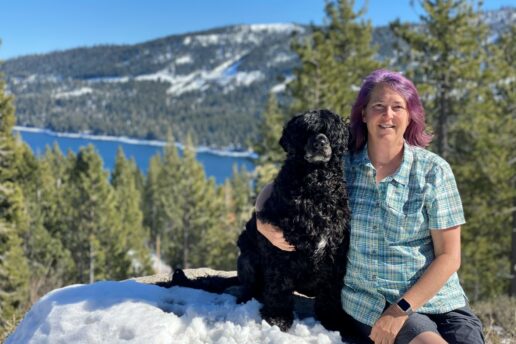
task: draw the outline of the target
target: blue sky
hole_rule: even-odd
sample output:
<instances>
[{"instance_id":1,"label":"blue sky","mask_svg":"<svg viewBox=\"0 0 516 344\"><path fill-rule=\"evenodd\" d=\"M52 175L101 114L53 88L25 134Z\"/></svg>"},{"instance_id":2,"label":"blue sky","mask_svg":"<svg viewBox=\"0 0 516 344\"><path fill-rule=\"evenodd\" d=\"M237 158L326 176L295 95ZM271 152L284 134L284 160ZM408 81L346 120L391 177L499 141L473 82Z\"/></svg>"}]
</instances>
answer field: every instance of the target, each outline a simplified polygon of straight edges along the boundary
<instances>
[{"instance_id":1,"label":"blue sky","mask_svg":"<svg viewBox=\"0 0 516 344\"><path fill-rule=\"evenodd\" d=\"M43 53L52 51L99 44L128 44L137 43L169 35L195 31L233 24L293 22L322 24L324 0L84 0L0 0L0 60L33 53ZM385 25L398 17L403 21L417 21L421 10L410 6L411 0L369 0L366 18L371 20L374 26ZM503 6L515 6L516 0L484 0L484 9L497 9ZM364 4L364 0L355 0L357 9Z\"/></svg>"}]
</instances>

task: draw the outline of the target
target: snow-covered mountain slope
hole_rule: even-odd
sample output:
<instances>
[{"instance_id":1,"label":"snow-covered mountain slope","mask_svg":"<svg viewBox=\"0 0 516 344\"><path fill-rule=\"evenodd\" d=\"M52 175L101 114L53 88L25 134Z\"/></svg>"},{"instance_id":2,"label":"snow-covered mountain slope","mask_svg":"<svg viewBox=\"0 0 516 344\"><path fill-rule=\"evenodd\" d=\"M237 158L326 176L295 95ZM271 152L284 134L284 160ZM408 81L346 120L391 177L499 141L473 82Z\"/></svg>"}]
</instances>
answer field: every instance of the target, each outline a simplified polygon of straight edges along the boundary
<instances>
[{"instance_id":1,"label":"snow-covered mountain slope","mask_svg":"<svg viewBox=\"0 0 516 344\"><path fill-rule=\"evenodd\" d=\"M82 132L152 139L165 139L170 127L178 140L182 140L189 131L193 133L198 144L221 147L243 147L254 138L269 92L283 98L287 83L293 79L293 71L300 62L291 47L292 40L305 39L310 32L310 27L290 23L276 24L238 25L166 37L134 45L109 45L80 48L39 55L32 55L9 60L0 65L0 70L6 77L8 91L15 95L18 125L45 128L55 131ZM510 7L484 13L482 18L491 28L491 39L495 39L516 22L516 8ZM393 46L396 39L388 27L377 27L373 33L373 42L378 48L378 59L396 63Z\"/></svg>"}]
</instances>

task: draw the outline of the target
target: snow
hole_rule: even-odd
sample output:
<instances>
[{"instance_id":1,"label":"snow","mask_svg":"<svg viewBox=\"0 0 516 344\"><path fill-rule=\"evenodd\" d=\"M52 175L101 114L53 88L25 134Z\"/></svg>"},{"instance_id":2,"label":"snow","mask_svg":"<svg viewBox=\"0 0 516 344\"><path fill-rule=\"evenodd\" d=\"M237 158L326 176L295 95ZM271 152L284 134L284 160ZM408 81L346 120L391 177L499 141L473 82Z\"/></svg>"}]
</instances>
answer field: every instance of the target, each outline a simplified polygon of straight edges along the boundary
<instances>
[{"instance_id":1,"label":"snow","mask_svg":"<svg viewBox=\"0 0 516 344\"><path fill-rule=\"evenodd\" d=\"M194 37L194 40L204 47L206 46L218 44L221 35L215 34L209 34L207 35L198 35Z\"/></svg>"},{"instance_id":2,"label":"snow","mask_svg":"<svg viewBox=\"0 0 516 344\"><path fill-rule=\"evenodd\" d=\"M270 33L272 32L289 34L293 32L304 32L304 28L302 26L291 23L274 23L272 24L254 24L243 26L249 28L250 31L261 32L265 31Z\"/></svg>"},{"instance_id":3,"label":"snow","mask_svg":"<svg viewBox=\"0 0 516 344\"><path fill-rule=\"evenodd\" d=\"M128 77L96 77L94 78L90 78L86 80L90 83L112 82L110 83L124 83L129 81L131 79Z\"/></svg>"},{"instance_id":4,"label":"snow","mask_svg":"<svg viewBox=\"0 0 516 344\"><path fill-rule=\"evenodd\" d=\"M236 304L235 297L227 294L218 295L188 288L174 287L168 289L132 281L115 282L104 281L88 285L74 285L52 291L38 301L25 316L13 334L7 339L6 344L31 343L215 343L219 344L242 343L316 343L321 344L341 343L340 333L327 331L321 324L312 318L296 319L291 329L287 332L281 332L277 326L271 326L259 317L260 304L254 300L242 305Z\"/></svg>"},{"instance_id":5,"label":"snow","mask_svg":"<svg viewBox=\"0 0 516 344\"><path fill-rule=\"evenodd\" d=\"M292 54L281 53L277 55L269 62L268 61L268 65L276 65L290 61L296 58L296 55Z\"/></svg>"},{"instance_id":6,"label":"snow","mask_svg":"<svg viewBox=\"0 0 516 344\"><path fill-rule=\"evenodd\" d=\"M56 98L61 98L78 97L87 94L94 92L92 91L94 90L89 87L82 87L82 88L65 92L58 92L53 96Z\"/></svg>"},{"instance_id":7,"label":"snow","mask_svg":"<svg viewBox=\"0 0 516 344\"><path fill-rule=\"evenodd\" d=\"M192 57L189 55L185 55L178 57L175 61L175 62L177 65L186 64L192 63L193 61Z\"/></svg>"},{"instance_id":8,"label":"snow","mask_svg":"<svg viewBox=\"0 0 516 344\"><path fill-rule=\"evenodd\" d=\"M270 89L270 92L275 93L280 93L285 91L287 84L291 82L294 78L293 76L288 76L283 82L274 86Z\"/></svg>"},{"instance_id":9,"label":"snow","mask_svg":"<svg viewBox=\"0 0 516 344\"><path fill-rule=\"evenodd\" d=\"M264 75L260 70L252 71L237 71L239 60L249 52L245 51L235 55L216 66L211 70L198 70L189 74L177 75L172 69L168 67L155 73L137 76L135 80L149 80L167 82L171 84L166 94L177 96L190 91L202 91L210 87L210 83L217 83L223 86L228 86L226 91L238 86L248 86L253 83L265 79Z\"/></svg>"},{"instance_id":10,"label":"snow","mask_svg":"<svg viewBox=\"0 0 516 344\"><path fill-rule=\"evenodd\" d=\"M155 140L145 140L130 138L122 136L118 137L114 136L100 135L95 135L84 133L78 133L56 132L46 129L18 126L13 127L13 131L21 131L37 133L43 133L47 135L58 137L80 138L90 140L103 141L122 142L128 144L154 146L163 147L167 145L167 142ZM242 157L254 159L257 159L257 154L252 151L233 151L236 147L228 147L220 149L215 149L204 146L197 146L194 150L198 153L208 153L220 156L237 157ZM184 145L176 141L175 146L181 150L184 150Z\"/></svg>"}]
</instances>

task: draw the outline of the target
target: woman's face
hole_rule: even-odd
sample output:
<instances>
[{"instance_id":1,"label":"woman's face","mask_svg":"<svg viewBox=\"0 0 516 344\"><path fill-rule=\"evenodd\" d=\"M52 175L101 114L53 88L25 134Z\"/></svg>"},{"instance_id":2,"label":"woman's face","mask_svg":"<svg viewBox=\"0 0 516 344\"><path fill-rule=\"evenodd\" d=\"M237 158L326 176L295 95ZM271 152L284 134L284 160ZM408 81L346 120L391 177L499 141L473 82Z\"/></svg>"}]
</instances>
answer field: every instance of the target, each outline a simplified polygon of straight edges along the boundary
<instances>
[{"instance_id":1,"label":"woman's face","mask_svg":"<svg viewBox=\"0 0 516 344\"><path fill-rule=\"evenodd\" d=\"M409 115L405 99L398 93L388 86L383 84L378 84L371 93L370 99L366 107L363 112L363 122L366 123L368 132L368 141L372 140L378 142L397 144L403 144L403 135L409 123Z\"/></svg>"}]
</instances>

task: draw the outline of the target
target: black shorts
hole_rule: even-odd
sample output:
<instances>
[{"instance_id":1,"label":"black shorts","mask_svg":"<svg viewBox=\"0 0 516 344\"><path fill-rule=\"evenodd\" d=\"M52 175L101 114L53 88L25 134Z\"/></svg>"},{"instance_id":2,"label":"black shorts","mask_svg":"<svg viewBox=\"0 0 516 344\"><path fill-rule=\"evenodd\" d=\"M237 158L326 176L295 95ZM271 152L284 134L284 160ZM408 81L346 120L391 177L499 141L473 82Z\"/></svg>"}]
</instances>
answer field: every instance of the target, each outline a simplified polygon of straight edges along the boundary
<instances>
[{"instance_id":1,"label":"black shorts","mask_svg":"<svg viewBox=\"0 0 516 344\"><path fill-rule=\"evenodd\" d=\"M413 313L407 320L395 340L395 344L404 344L408 343L418 335L424 332L433 332L441 335L449 344L481 344L485 343L482 331L482 325L477 316L475 316L469 307L465 306L443 314L435 314ZM357 329L363 336L368 337L371 331L371 327L355 320Z\"/></svg>"}]
</instances>

